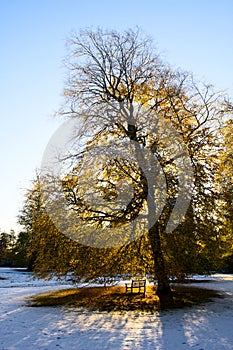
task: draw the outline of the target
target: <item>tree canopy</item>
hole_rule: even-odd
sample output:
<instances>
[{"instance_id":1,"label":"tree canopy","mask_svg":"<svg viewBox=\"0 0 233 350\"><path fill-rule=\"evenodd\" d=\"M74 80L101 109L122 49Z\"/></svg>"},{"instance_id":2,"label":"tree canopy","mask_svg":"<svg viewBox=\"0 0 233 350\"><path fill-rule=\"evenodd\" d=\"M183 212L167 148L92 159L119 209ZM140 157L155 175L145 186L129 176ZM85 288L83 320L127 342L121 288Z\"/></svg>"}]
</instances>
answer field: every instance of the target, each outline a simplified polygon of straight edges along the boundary
<instances>
[{"instance_id":1,"label":"tree canopy","mask_svg":"<svg viewBox=\"0 0 233 350\"><path fill-rule=\"evenodd\" d=\"M50 172L46 169L32 191L28 193L25 208L20 217L30 223L28 227L31 237L31 254L36 254L35 270L43 274L53 273L66 274L69 270L79 279L89 280L106 276L146 274L154 277L157 282L157 292L160 297L171 295L169 276L181 277L188 273L205 272L217 266L220 259L229 247L226 243L230 236L221 226L222 207L220 203L221 191L218 185L217 175L222 144L219 137L223 122L231 117L231 111L223 93L216 92L212 85L196 82L191 73L173 70L163 62L151 39L145 36L139 30L120 32L99 30L95 31L87 30L73 35L69 43L68 76L64 92L65 100L58 114L79 122L73 125L72 145L66 154L62 151L59 170L54 177L54 169Z\"/></svg>"}]
</instances>

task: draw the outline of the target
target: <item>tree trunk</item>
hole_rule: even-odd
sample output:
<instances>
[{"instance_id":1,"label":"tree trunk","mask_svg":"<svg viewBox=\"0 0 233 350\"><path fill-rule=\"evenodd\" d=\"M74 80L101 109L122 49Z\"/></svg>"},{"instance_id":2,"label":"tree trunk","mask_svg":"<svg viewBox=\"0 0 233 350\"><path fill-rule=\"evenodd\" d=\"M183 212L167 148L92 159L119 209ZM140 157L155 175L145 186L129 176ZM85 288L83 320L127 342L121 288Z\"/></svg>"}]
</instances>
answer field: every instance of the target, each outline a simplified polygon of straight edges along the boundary
<instances>
[{"instance_id":1,"label":"tree trunk","mask_svg":"<svg viewBox=\"0 0 233 350\"><path fill-rule=\"evenodd\" d=\"M149 230L149 238L152 249L154 261L154 268L155 276L157 280L157 289L156 293L160 300L160 305L162 309L169 305L173 304L173 300L172 293L170 286L169 279L166 272L163 254L161 246L160 232L164 231L166 226L162 225L157 221ZM130 139L137 142L137 127L133 124L128 124L128 128L127 133ZM149 212L154 213L156 208L155 205L155 198L152 202L149 200L147 201ZM144 183L144 190L147 196L148 192L148 185L146 180L145 182L146 177L140 180ZM166 218L170 218L169 217L171 210L169 206L164 209L168 209L168 215L166 215ZM131 116L133 116L133 110L131 110ZM153 214L148 216L149 218L154 216Z\"/></svg>"},{"instance_id":2,"label":"tree trunk","mask_svg":"<svg viewBox=\"0 0 233 350\"><path fill-rule=\"evenodd\" d=\"M160 236L162 227L157 221L149 230L149 238L152 250L154 262L154 269L155 277L157 280L157 287L156 294L159 296L161 308L164 308L174 303L173 302L172 291L171 291L169 279L167 275L165 265L161 244L161 238Z\"/></svg>"}]
</instances>

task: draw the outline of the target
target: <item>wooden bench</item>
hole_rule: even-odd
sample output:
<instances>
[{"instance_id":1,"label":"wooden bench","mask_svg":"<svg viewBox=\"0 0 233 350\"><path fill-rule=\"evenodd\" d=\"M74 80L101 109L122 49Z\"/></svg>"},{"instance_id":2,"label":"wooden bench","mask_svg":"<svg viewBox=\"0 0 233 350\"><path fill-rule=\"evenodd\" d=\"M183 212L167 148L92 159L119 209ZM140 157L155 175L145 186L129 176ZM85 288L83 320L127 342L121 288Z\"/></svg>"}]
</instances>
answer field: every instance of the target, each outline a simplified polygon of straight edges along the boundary
<instances>
[{"instance_id":1,"label":"wooden bench","mask_svg":"<svg viewBox=\"0 0 233 350\"><path fill-rule=\"evenodd\" d=\"M125 283L126 290L126 294L129 290L132 294L133 293L135 289L137 293L142 293L145 297L146 289L146 280L144 279L138 280L140 279L134 279L129 283Z\"/></svg>"}]
</instances>

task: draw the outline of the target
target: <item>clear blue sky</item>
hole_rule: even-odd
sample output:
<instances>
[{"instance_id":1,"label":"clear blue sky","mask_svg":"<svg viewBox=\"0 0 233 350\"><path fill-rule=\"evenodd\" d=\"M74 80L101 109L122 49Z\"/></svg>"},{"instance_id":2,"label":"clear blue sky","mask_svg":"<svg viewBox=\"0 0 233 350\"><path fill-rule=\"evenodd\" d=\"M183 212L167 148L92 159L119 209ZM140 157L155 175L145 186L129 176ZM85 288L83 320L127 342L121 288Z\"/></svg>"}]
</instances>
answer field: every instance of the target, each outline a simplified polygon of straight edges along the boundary
<instances>
[{"instance_id":1,"label":"clear blue sky","mask_svg":"<svg viewBox=\"0 0 233 350\"><path fill-rule=\"evenodd\" d=\"M34 178L36 168L39 168L44 149L51 135L62 122L52 116L62 102L62 94L65 72L62 61L66 54L65 43L71 31L93 26L123 30L137 25L154 38L159 50L171 65L192 71L200 78L214 84L217 89L227 89L230 95L233 96L233 0L119 0L115 1L93 0L0 0L0 43L1 47L0 64L1 131L0 144L0 229L8 231L12 228L17 230L16 217L22 205L25 188L30 188L30 180Z\"/></svg>"}]
</instances>

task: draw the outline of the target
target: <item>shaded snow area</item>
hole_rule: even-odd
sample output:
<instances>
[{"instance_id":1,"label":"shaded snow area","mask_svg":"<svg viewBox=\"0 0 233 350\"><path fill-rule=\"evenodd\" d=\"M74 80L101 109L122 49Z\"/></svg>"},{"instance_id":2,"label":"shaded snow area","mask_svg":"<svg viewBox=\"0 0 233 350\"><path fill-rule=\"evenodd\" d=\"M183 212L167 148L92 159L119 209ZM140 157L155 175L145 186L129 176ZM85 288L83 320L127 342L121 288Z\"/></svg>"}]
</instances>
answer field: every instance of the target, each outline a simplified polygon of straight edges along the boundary
<instances>
[{"instance_id":1,"label":"shaded snow area","mask_svg":"<svg viewBox=\"0 0 233 350\"><path fill-rule=\"evenodd\" d=\"M33 280L29 273L12 269L0 268L0 277L7 279L0 280L0 350L48 350L61 349L70 350L74 349L83 350L124 350L130 349L155 350L184 350L188 349L203 350L226 350L233 349L233 275L211 275L211 282L199 282L196 286L215 289L223 293L224 298L216 299L210 303L192 308L168 311L152 314L142 314L134 312L122 313L114 313L92 312L80 309L60 307L27 307L25 299L28 296L50 290L71 287L63 282L54 280L50 281Z\"/></svg>"}]
</instances>

